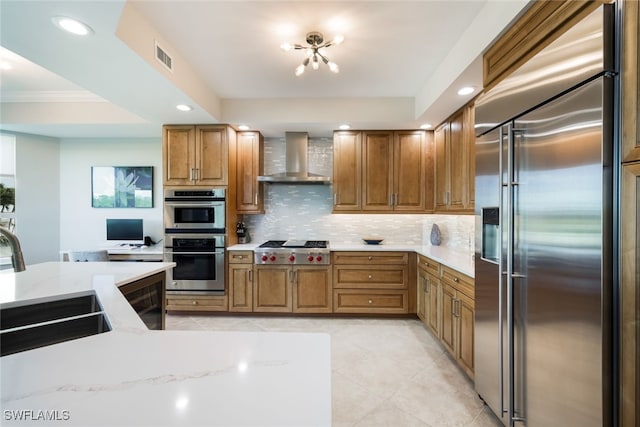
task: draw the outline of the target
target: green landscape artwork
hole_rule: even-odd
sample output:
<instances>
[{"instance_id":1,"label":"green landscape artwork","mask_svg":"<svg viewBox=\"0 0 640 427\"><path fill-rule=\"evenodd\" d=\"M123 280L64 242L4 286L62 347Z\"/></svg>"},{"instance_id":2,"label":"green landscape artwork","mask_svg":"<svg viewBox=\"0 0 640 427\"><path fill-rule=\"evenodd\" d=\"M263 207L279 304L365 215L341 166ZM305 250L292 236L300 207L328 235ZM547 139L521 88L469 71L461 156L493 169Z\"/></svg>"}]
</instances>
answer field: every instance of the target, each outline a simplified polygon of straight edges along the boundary
<instances>
[{"instance_id":1,"label":"green landscape artwork","mask_svg":"<svg viewBox=\"0 0 640 427\"><path fill-rule=\"evenodd\" d=\"M92 207L97 208L153 208L153 166L140 167L136 166L94 166L92 169Z\"/></svg>"}]
</instances>

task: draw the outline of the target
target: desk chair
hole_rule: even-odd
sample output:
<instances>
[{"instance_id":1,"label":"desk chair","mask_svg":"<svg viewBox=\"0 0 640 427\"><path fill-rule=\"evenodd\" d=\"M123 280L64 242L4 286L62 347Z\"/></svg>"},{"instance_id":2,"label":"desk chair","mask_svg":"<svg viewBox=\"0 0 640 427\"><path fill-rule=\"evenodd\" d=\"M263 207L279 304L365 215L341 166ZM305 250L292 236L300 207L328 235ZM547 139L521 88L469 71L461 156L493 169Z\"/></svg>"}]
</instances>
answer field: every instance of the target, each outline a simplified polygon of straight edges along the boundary
<instances>
[{"instance_id":1,"label":"desk chair","mask_svg":"<svg viewBox=\"0 0 640 427\"><path fill-rule=\"evenodd\" d=\"M94 251L71 251L68 253L69 261L74 262L102 261L109 261L109 256L107 250L96 250Z\"/></svg>"}]
</instances>

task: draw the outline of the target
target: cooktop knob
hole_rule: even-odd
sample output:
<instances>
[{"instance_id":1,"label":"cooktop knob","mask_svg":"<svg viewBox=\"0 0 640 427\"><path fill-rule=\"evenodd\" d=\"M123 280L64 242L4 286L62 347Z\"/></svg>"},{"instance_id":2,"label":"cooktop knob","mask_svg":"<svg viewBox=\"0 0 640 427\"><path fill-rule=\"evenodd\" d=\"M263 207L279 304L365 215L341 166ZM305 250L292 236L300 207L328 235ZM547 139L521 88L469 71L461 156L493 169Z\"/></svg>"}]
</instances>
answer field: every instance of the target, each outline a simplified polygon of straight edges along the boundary
<instances>
[{"instance_id":1,"label":"cooktop knob","mask_svg":"<svg viewBox=\"0 0 640 427\"><path fill-rule=\"evenodd\" d=\"M314 258L312 255L309 255L308 257L308 261L311 262L313 262Z\"/></svg>"},{"instance_id":2,"label":"cooktop knob","mask_svg":"<svg viewBox=\"0 0 640 427\"><path fill-rule=\"evenodd\" d=\"M272 261L272 262L276 260L276 256L275 255L271 255L270 257L270 261Z\"/></svg>"},{"instance_id":3,"label":"cooktop knob","mask_svg":"<svg viewBox=\"0 0 640 427\"><path fill-rule=\"evenodd\" d=\"M319 254L316 258L316 259L318 262L322 261L323 257L320 255Z\"/></svg>"},{"instance_id":4,"label":"cooktop knob","mask_svg":"<svg viewBox=\"0 0 640 427\"><path fill-rule=\"evenodd\" d=\"M267 255L262 255L261 259L263 262L267 261L268 258Z\"/></svg>"},{"instance_id":5,"label":"cooktop knob","mask_svg":"<svg viewBox=\"0 0 640 427\"><path fill-rule=\"evenodd\" d=\"M290 255L288 259L292 262L295 261L295 257L292 253L292 255Z\"/></svg>"}]
</instances>

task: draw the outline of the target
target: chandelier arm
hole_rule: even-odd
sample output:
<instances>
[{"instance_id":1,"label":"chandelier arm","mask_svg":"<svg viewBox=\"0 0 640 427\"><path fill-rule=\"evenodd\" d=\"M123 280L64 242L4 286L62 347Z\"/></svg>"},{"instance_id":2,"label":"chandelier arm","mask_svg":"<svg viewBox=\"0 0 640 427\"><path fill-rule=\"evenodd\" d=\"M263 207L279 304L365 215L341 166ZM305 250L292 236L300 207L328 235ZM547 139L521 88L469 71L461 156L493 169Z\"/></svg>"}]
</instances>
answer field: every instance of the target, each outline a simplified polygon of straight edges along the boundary
<instances>
[{"instance_id":1,"label":"chandelier arm","mask_svg":"<svg viewBox=\"0 0 640 427\"><path fill-rule=\"evenodd\" d=\"M325 57L322 53L318 52L316 52L317 54L322 60L325 64L328 64L329 61L327 57Z\"/></svg>"}]
</instances>

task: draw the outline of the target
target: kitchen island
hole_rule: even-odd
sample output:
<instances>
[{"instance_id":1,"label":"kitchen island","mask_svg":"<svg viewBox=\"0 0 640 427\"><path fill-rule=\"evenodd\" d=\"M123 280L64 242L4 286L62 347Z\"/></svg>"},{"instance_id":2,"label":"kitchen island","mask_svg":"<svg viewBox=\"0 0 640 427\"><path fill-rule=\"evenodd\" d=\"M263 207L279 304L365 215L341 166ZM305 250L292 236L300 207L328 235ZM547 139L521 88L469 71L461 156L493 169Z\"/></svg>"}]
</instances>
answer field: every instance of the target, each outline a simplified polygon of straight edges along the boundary
<instances>
[{"instance_id":1,"label":"kitchen island","mask_svg":"<svg viewBox=\"0 0 640 427\"><path fill-rule=\"evenodd\" d=\"M28 265L26 271L0 273L0 301L2 308L95 291L112 331L0 357L2 425L155 426L169 425L210 426L258 425L263 426L329 426L331 422L331 385L330 340L327 334L249 332L153 331L147 329L117 287L172 268L174 263L51 263Z\"/></svg>"}]
</instances>

